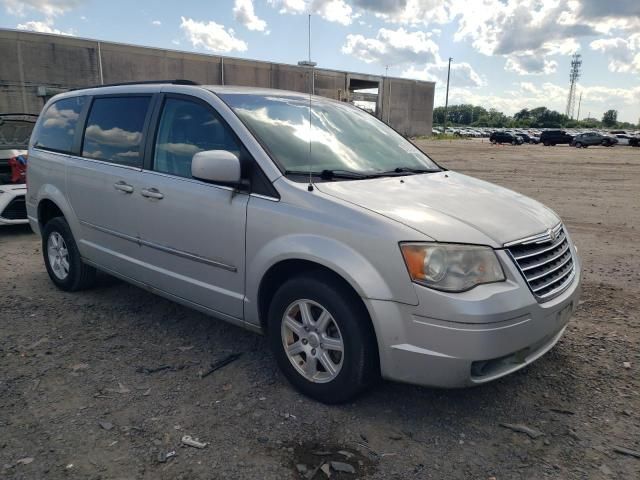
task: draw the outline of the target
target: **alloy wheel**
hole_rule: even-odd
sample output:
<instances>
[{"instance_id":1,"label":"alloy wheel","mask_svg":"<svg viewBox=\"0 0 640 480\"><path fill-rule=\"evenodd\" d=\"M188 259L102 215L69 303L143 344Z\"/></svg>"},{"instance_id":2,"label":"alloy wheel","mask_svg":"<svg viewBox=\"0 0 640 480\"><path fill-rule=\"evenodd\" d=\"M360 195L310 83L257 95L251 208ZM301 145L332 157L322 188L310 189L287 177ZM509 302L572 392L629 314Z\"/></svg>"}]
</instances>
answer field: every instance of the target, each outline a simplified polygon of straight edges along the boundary
<instances>
[{"instance_id":1,"label":"alloy wheel","mask_svg":"<svg viewBox=\"0 0 640 480\"><path fill-rule=\"evenodd\" d=\"M286 309L281 322L281 332L282 344L289 361L304 378L315 383L326 383L336 379L343 365L344 357L344 342L339 326L329 311L317 302L306 299L301 299L293 302Z\"/></svg>"},{"instance_id":2,"label":"alloy wheel","mask_svg":"<svg viewBox=\"0 0 640 480\"><path fill-rule=\"evenodd\" d=\"M54 231L50 235L47 242L47 251L49 263L54 274L59 280L64 280L68 277L70 268L69 257L69 253L65 242L62 236L58 232Z\"/></svg>"}]
</instances>

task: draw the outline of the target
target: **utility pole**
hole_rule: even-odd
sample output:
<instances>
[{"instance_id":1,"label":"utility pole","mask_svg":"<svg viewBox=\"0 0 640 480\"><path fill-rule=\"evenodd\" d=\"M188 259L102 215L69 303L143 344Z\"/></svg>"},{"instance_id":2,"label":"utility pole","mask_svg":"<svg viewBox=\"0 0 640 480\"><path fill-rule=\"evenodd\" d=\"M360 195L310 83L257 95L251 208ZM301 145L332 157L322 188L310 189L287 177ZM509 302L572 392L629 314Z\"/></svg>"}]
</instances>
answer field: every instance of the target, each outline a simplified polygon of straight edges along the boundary
<instances>
[{"instance_id":1,"label":"utility pole","mask_svg":"<svg viewBox=\"0 0 640 480\"><path fill-rule=\"evenodd\" d=\"M577 118L576 120L579 121L580 115L581 102L582 96L582 92L580 92L578 107Z\"/></svg>"},{"instance_id":2,"label":"utility pole","mask_svg":"<svg viewBox=\"0 0 640 480\"><path fill-rule=\"evenodd\" d=\"M449 88L450 76L450 72L452 57L449 57L448 62L447 86L446 89L445 110L444 115L444 129L443 133L445 133L446 129L448 110L448 102Z\"/></svg>"},{"instance_id":3,"label":"utility pole","mask_svg":"<svg viewBox=\"0 0 640 480\"><path fill-rule=\"evenodd\" d=\"M385 77L389 77L388 76L389 65L386 65L385 70Z\"/></svg>"}]
</instances>

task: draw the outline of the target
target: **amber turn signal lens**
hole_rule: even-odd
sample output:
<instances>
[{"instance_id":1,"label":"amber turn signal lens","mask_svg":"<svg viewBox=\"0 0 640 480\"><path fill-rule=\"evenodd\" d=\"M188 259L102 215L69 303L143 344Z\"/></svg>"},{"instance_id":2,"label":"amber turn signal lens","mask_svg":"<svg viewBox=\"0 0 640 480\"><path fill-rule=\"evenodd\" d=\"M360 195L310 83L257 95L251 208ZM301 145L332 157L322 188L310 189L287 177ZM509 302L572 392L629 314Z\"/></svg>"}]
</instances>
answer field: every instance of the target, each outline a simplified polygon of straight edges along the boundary
<instances>
[{"instance_id":1,"label":"amber turn signal lens","mask_svg":"<svg viewBox=\"0 0 640 480\"><path fill-rule=\"evenodd\" d=\"M414 280L420 280L424 279L424 263L426 254L426 250L423 246L412 244L405 244L401 246L402 251L410 276Z\"/></svg>"}]
</instances>

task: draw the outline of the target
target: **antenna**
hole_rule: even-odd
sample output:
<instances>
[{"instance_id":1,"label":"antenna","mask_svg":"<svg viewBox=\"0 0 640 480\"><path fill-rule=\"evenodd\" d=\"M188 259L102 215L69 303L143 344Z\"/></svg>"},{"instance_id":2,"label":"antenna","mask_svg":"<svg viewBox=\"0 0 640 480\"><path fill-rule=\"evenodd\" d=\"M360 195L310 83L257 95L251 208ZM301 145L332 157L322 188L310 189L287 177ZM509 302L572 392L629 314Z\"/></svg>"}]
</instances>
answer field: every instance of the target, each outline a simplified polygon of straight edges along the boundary
<instances>
[{"instance_id":1,"label":"antenna","mask_svg":"<svg viewBox=\"0 0 640 480\"><path fill-rule=\"evenodd\" d=\"M308 191L313 191L312 176L312 156L311 147L312 137L311 139L312 131L312 96L315 92L315 74L314 69L317 64L311 60L311 14L308 15L308 60L299 61L297 65L308 68L309 78L309 159L308 157L309 165L309 180Z\"/></svg>"},{"instance_id":2,"label":"antenna","mask_svg":"<svg viewBox=\"0 0 640 480\"><path fill-rule=\"evenodd\" d=\"M570 75L569 77L570 81L570 85L565 114L569 118L573 119L574 115L575 105L576 84L581 75L581 66L582 64L581 55L577 53L572 54L571 66Z\"/></svg>"}]
</instances>

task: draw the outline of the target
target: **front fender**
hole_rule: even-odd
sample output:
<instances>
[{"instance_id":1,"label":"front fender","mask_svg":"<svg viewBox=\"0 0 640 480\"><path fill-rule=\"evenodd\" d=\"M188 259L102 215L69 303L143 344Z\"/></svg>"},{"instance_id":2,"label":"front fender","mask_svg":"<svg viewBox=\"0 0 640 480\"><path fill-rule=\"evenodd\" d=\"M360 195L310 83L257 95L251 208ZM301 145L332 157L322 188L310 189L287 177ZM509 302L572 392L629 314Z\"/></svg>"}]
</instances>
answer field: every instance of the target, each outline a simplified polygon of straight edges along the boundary
<instances>
[{"instance_id":1,"label":"front fender","mask_svg":"<svg viewBox=\"0 0 640 480\"><path fill-rule=\"evenodd\" d=\"M361 297L382 300L393 300L392 290L383 277L365 257L349 246L334 239L311 234L292 234L276 238L263 245L247 263L246 270L246 292L245 321L259 325L258 294L261 280L271 267L285 260L305 260L319 264L335 272L347 281Z\"/></svg>"}]
</instances>

